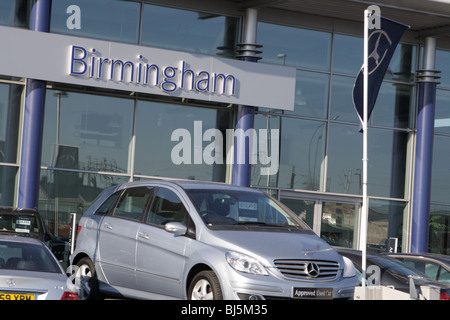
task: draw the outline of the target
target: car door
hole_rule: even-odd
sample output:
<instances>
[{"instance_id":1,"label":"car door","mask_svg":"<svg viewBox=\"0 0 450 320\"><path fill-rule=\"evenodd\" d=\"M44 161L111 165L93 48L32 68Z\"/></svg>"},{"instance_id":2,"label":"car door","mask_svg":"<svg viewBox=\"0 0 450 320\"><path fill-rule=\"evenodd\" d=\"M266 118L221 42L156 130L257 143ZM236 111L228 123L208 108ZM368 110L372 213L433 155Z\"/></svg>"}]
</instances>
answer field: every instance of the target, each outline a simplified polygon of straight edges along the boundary
<instances>
[{"instance_id":1,"label":"car door","mask_svg":"<svg viewBox=\"0 0 450 320\"><path fill-rule=\"evenodd\" d=\"M142 224L138 232L137 243L136 266L136 274L138 287L140 290L150 292L154 294L182 298L184 291L182 287L182 277L186 259L185 252L186 245L193 240L188 237L184 236L175 235L164 230L164 225L168 222L179 222L186 224L189 217L185 206L180 198L173 190L161 187L156 191L146 223Z\"/></svg>"},{"instance_id":2,"label":"car door","mask_svg":"<svg viewBox=\"0 0 450 320\"><path fill-rule=\"evenodd\" d=\"M102 219L100 227L98 247L99 249L100 263L106 278L110 285L136 289L135 271L135 264L136 237L145 212L146 205L153 189L146 187L135 187L123 191L113 211Z\"/></svg>"}]
</instances>

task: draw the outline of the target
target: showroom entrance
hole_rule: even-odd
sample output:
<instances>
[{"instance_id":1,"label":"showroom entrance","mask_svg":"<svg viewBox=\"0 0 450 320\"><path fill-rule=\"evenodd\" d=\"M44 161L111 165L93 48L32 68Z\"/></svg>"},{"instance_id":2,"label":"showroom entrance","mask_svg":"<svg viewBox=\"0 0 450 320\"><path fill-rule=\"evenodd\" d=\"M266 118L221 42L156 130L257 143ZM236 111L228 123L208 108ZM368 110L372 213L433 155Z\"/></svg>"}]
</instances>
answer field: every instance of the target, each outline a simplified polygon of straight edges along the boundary
<instances>
[{"instance_id":1,"label":"showroom entrance","mask_svg":"<svg viewBox=\"0 0 450 320\"><path fill-rule=\"evenodd\" d=\"M282 191L280 194L280 200L303 219L313 230L314 232L331 245L358 249L359 231L359 220L361 205L361 199L348 197L332 197L321 195L304 194L288 191Z\"/></svg>"}]
</instances>

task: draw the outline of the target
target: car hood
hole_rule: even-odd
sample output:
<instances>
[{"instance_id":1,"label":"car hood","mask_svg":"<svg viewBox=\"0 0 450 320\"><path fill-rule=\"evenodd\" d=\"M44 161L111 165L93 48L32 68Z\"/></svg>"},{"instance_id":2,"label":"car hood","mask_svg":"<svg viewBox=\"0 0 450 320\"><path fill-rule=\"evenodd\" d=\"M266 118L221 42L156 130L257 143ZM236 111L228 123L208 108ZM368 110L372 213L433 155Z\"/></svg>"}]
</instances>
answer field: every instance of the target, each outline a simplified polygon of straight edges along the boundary
<instances>
[{"instance_id":1,"label":"car hood","mask_svg":"<svg viewBox=\"0 0 450 320\"><path fill-rule=\"evenodd\" d=\"M288 232L249 231L239 231L207 230L199 240L214 246L219 247L227 251L234 251L246 254L251 256L257 258L267 266L272 266L275 259L327 260L342 262L342 257L324 241L315 234L308 233Z\"/></svg>"}]
</instances>

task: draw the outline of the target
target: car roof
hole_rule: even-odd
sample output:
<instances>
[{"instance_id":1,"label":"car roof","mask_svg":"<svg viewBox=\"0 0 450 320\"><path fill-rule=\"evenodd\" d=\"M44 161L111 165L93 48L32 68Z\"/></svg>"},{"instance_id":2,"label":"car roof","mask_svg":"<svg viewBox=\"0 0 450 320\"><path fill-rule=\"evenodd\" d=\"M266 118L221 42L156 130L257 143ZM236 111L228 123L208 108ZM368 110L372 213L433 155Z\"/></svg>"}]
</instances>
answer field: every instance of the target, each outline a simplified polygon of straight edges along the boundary
<instances>
[{"instance_id":1,"label":"car roof","mask_svg":"<svg viewBox=\"0 0 450 320\"><path fill-rule=\"evenodd\" d=\"M24 243L35 244L39 244L44 245L43 242L38 239L31 237L24 237L19 235L11 234L0 234L0 241L19 242Z\"/></svg>"},{"instance_id":2,"label":"car roof","mask_svg":"<svg viewBox=\"0 0 450 320\"><path fill-rule=\"evenodd\" d=\"M387 253L388 256L395 257L407 257L416 258L433 259L445 262L450 263L450 256L448 255L439 254L435 253Z\"/></svg>"},{"instance_id":3,"label":"car roof","mask_svg":"<svg viewBox=\"0 0 450 320\"><path fill-rule=\"evenodd\" d=\"M117 189L122 189L137 186L155 185L166 186L176 186L180 187L184 189L205 189L203 188L212 189L222 189L242 191L243 190L247 190L251 192L259 193L260 191L254 189L249 187L238 186L220 182L208 182L196 180L141 180L139 181L127 182L120 185Z\"/></svg>"},{"instance_id":4,"label":"car roof","mask_svg":"<svg viewBox=\"0 0 450 320\"><path fill-rule=\"evenodd\" d=\"M4 213L9 214L38 214L38 211L35 209L28 208L24 208L5 206L0 206L0 214Z\"/></svg>"}]
</instances>

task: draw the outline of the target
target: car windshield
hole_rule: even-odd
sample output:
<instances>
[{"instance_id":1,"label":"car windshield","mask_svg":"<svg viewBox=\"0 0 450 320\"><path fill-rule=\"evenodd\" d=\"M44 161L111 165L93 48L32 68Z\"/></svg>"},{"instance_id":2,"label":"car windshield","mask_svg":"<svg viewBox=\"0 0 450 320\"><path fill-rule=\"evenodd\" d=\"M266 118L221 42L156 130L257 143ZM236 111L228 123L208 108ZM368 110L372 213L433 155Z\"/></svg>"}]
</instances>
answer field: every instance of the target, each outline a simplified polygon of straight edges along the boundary
<instances>
[{"instance_id":1,"label":"car windshield","mask_svg":"<svg viewBox=\"0 0 450 320\"><path fill-rule=\"evenodd\" d=\"M36 216L32 215L12 213L0 213L0 232L11 233L15 233L35 235L41 233L38 220Z\"/></svg>"},{"instance_id":2,"label":"car windshield","mask_svg":"<svg viewBox=\"0 0 450 320\"><path fill-rule=\"evenodd\" d=\"M25 243L20 242L0 241L0 269L32 271L55 273L60 273L62 272L56 260L52 257L50 252L42 245Z\"/></svg>"},{"instance_id":3,"label":"car windshield","mask_svg":"<svg viewBox=\"0 0 450 320\"><path fill-rule=\"evenodd\" d=\"M219 226L222 227L226 226L267 227L287 228L301 230L311 230L303 221L277 201L263 193L247 191L222 189L189 189L185 190L192 200L203 220L209 227Z\"/></svg>"}]
</instances>

